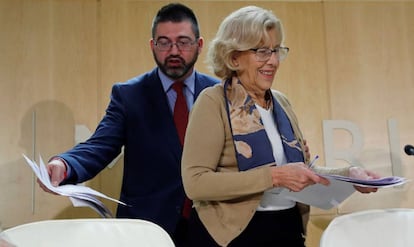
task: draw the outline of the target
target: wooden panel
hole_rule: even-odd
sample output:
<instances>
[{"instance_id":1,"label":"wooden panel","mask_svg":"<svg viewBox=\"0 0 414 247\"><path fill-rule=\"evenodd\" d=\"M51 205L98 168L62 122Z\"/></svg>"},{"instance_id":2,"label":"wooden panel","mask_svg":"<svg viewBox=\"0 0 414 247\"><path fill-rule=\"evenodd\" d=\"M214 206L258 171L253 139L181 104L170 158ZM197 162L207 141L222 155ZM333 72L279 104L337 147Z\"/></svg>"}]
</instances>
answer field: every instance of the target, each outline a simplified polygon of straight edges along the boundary
<instances>
[{"instance_id":1,"label":"wooden panel","mask_svg":"<svg viewBox=\"0 0 414 247\"><path fill-rule=\"evenodd\" d=\"M405 143L412 143L414 133L411 130L414 119L409 111L414 102L413 61L414 50L412 44L414 40L413 29L413 4L400 2L387 3L381 2L370 3L330 1L324 4L327 64L331 119L351 121L358 126L363 134L364 146L358 159L360 164L383 175L392 175L392 171L389 142L394 138L400 138L400 147L394 155L401 158L400 164L404 170L402 175L411 178L414 170L409 165L411 157L407 157L402 150ZM367 195L356 193L338 208L338 214L373 208L410 207L414 204L410 184L400 188L384 189L375 194ZM335 214L331 215L321 215L321 210L313 210L310 225L312 230L308 240L312 246L317 246L321 234ZM348 147L352 140L347 132L338 131L335 136L335 147L339 149ZM387 121L391 118L398 122L399 136L395 137L388 137ZM336 164L327 164L331 166L344 165L341 161Z\"/></svg>"},{"instance_id":2,"label":"wooden panel","mask_svg":"<svg viewBox=\"0 0 414 247\"><path fill-rule=\"evenodd\" d=\"M96 1L22 1L6 0L0 2L0 26L2 33L0 40L0 75L2 96L0 100L0 107L2 127L0 131L1 140L0 145L0 218L5 228L25 222L56 217L67 207L72 208L67 198L53 196L40 191L32 176L31 170L25 165L21 153L37 157L40 153L46 160L53 154L64 151L74 144L74 123L95 127L96 123L97 102L96 59ZM96 215L93 211L89 215Z\"/></svg>"},{"instance_id":3,"label":"wooden panel","mask_svg":"<svg viewBox=\"0 0 414 247\"><path fill-rule=\"evenodd\" d=\"M352 121L359 127L364 136L364 147L358 158L361 165L385 175L392 175L389 141L387 123L388 119L395 119L398 123L401 146L397 155L402 158L403 175L409 177L414 170L407 164L413 162L403 152L404 143L411 143L414 138L412 130L414 119L410 111L414 101L413 95L414 91L414 50L412 46L414 40L413 15L414 3L333 3L325 5L326 26L327 34L328 66L332 119L343 119ZM409 185L403 188L381 191L367 200L360 200L362 195L355 195L354 199L347 202L341 208L344 212L370 208L407 206L413 203L413 198L408 197Z\"/></svg>"},{"instance_id":4,"label":"wooden panel","mask_svg":"<svg viewBox=\"0 0 414 247\"><path fill-rule=\"evenodd\" d=\"M21 157L21 153L40 153L46 158L73 146L74 124L85 124L92 132L107 106L113 82L123 81L152 69L155 65L149 46L151 22L158 9L170 1L106 0L39 0L2 0L0 4L0 27L4 34L0 39L0 90L3 94L0 100L0 118L2 125L0 132L0 219L5 227L41 218L92 217L96 214L88 209L74 209L66 199L42 193L36 186L32 191L33 180ZM298 116L312 152L322 156L320 164L324 163L322 120L349 120L356 124L364 135L364 148L358 159L367 167L386 175L391 175L389 140L386 120L393 118L398 122L400 153L394 154L400 157L404 176L412 178L414 171L410 166L411 158L403 154L402 147L414 139L414 134L411 130L414 120L409 111L414 102L413 64L414 50L413 1L338 1L334 0L310 1L194 1L184 1L192 8L198 17L205 46L196 67L199 71L210 73L204 63L206 50L222 19L232 11L248 4L272 9L281 19L285 27L286 43L292 50L280 68L273 87L288 95ZM382 190L375 195L355 195L337 209L326 211L313 209L308 236L308 246L318 246L320 236L330 220L338 214L375 207L411 207L414 203L410 184L402 188ZM115 167L106 170L90 185L113 197L118 197L122 175L122 158ZM346 147L352 140L344 133L335 133L336 148ZM114 211L116 204L105 201ZM343 165L339 162L330 166Z\"/></svg>"}]
</instances>

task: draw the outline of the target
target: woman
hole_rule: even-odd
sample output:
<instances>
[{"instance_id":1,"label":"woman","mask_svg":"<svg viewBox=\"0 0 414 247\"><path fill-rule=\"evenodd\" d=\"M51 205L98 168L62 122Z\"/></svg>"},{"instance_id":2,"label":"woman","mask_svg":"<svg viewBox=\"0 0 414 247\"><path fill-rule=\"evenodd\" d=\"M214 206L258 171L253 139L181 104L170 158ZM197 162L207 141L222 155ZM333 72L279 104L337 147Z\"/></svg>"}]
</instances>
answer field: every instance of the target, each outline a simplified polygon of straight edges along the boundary
<instances>
[{"instance_id":1,"label":"woman","mask_svg":"<svg viewBox=\"0 0 414 247\"><path fill-rule=\"evenodd\" d=\"M216 75L222 79L222 83L207 89L200 95L193 108L187 129L182 161L182 172L184 187L189 198L193 199L194 207L190 219L190 229L188 246L223 246L240 247L277 246L304 247L304 225L306 225L309 207L278 196L278 192L282 187L297 192L310 185L317 183L328 185L329 181L315 173L334 173L353 176L357 173L359 178L376 175L358 168L329 169L321 167L309 168L309 161L306 157L306 147L295 116L286 98L280 93L270 88L280 63L286 56L289 49L283 46L283 32L281 23L272 12L253 6L248 6L234 12L224 19L208 51L208 60ZM376 189L358 188L362 192L372 192Z\"/></svg>"}]
</instances>

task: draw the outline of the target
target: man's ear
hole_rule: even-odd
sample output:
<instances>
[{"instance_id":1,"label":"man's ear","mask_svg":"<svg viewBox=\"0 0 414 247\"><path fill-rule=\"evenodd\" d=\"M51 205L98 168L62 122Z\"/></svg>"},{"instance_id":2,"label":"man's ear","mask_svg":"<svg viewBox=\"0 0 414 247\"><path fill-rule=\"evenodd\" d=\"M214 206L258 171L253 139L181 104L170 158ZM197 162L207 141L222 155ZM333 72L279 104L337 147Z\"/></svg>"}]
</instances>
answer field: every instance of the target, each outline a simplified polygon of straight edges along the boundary
<instances>
[{"instance_id":1,"label":"man's ear","mask_svg":"<svg viewBox=\"0 0 414 247\"><path fill-rule=\"evenodd\" d=\"M198 51L200 54L204 45L204 41L203 37L199 37L197 43L198 41Z\"/></svg>"}]
</instances>

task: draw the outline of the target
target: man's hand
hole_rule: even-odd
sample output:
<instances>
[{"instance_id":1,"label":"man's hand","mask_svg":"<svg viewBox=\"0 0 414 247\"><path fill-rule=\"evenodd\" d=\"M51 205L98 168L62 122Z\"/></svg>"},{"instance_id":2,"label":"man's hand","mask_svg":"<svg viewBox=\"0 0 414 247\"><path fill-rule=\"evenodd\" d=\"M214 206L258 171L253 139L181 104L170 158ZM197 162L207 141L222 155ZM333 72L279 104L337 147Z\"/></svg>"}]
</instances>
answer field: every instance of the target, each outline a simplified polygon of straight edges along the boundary
<instances>
[{"instance_id":1,"label":"man's hand","mask_svg":"<svg viewBox=\"0 0 414 247\"><path fill-rule=\"evenodd\" d=\"M66 175L67 171L65 163L60 159L52 159L47 165L47 169L51 182L52 185L56 187L66 178ZM43 190L50 193L56 194L48 189L40 180L37 180L38 183Z\"/></svg>"}]
</instances>

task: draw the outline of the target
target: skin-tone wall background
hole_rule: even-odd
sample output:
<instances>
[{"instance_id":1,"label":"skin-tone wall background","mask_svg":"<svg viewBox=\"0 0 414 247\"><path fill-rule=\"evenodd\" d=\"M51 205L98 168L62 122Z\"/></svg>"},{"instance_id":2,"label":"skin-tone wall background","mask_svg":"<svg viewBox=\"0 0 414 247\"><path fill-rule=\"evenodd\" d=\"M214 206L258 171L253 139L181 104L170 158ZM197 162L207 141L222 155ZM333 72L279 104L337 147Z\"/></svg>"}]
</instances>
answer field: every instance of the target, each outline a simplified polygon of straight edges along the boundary
<instances>
[{"instance_id":1,"label":"skin-tone wall background","mask_svg":"<svg viewBox=\"0 0 414 247\"><path fill-rule=\"evenodd\" d=\"M155 67L149 45L151 21L157 10L169 1L99 0L1 0L0 5L0 90L0 123L0 220L5 227L43 219L77 217L99 217L88 208L73 208L68 199L43 193L37 186L31 172L22 159L22 152L36 159L40 153L44 159L72 147L75 141L75 125L83 125L93 132L109 101L110 88L114 82L123 81ZM384 175L392 175L391 155L395 156L404 177L412 178L414 173L413 158L403 153L404 144L414 143L414 117L411 111L414 101L414 14L414 1L331 1L183 1L197 13L205 43L204 50L196 67L200 71L210 73L204 61L208 44L223 18L237 8L250 4L272 9L285 25L286 45L292 50L281 66L273 86L287 95L294 107L313 155L320 154L319 165L324 165L323 120L348 120L358 127L363 136L363 148L356 158L363 165ZM313 208L309 227L308 246L318 246L320 236L331 219L337 215L371 208L414 207L413 186L409 183L402 187L384 189L373 195L353 195L337 208L326 211ZM115 166L107 169L87 184L110 196L117 198L122 174L122 157ZM334 149L340 150L352 146L352 136L344 130L335 130L334 135ZM389 136L387 123L392 118L398 133ZM392 154L389 145L391 139L398 142L401 148ZM338 160L328 166L346 165L344 161ZM116 205L109 201L104 202L114 210Z\"/></svg>"}]
</instances>

